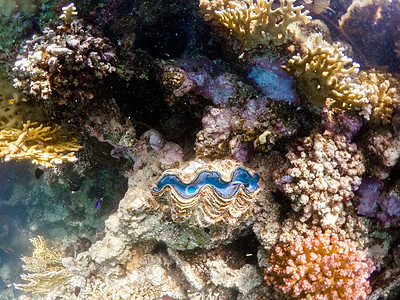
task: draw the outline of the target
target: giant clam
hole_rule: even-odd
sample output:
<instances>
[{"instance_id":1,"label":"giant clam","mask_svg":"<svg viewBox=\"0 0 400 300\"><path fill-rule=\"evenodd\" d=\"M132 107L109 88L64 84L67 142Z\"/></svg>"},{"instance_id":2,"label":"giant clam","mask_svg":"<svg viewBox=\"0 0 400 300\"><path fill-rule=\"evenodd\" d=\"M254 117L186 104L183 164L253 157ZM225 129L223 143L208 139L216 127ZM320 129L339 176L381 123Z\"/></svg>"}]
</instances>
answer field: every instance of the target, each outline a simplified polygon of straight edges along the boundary
<instances>
[{"instance_id":1,"label":"giant clam","mask_svg":"<svg viewBox=\"0 0 400 300\"><path fill-rule=\"evenodd\" d=\"M207 226L217 223L224 223L235 224L238 218L242 215L249 209L259 191L258 182L260 176L256 173L248 170L233 160L217 160L210 163L205 163L201 161L192 161L186 168L180 169L171 169L164 172L152 190L152 193L159 202L167 201L170 207L173 221L184 221L190 219L196 224L202 226Z\"/></svg>"}]
</instances>

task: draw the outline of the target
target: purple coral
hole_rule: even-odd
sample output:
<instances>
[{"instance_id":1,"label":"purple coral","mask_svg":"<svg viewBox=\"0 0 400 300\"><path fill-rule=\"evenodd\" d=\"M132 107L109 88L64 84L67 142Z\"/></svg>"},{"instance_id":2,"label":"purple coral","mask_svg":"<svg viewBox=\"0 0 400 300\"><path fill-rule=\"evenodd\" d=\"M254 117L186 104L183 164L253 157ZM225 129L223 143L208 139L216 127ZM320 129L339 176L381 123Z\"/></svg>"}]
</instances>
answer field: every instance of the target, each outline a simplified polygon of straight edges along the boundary
<instances>
[{"instance_id":1,"label":"purple coral","mask_svg":"<svg viewBox=\"0 0 400 300\"><path fill-rule=\"evenodd\" d=\"M163 78L163 84L175 97L179 98L191 93L191 95L200 95L205 98L212 101L217 107L225 107L229 106L233 103L241 102L247 99L250 90L254 92L252 88L241 81L238 76L224 71L213 62L206 58L191 58L183 61L176 66L168 65L163 67L164 71ZM171 103L175 103L177 99L167 99ZM193 103L193 97L188 101Z\"/></svg>"},{"instance_id":2,"label":"purple coral","mask_svg":"<svg viewBox=\"0 0 400 300\"><path fill-rule=\"evenodd\" d=\"M346 113L342 110L338 111L326 110L328 111L324 111L325 119L323 124L325 129L331 132L335 132L335 133L344 135L350 142L352 139L362 127L363 123L361 116L357 115L350 115Z\"/></svg>"},{"instance_id":3,"label":"purple coral","mask_svg":"<svg viewBox=\"0 0 400 300\"><path fill-rule=\"evenodd\" d=\"M296 106L300 105L300 101L295 90L295 79L281 68L281 63L278 61L270 61L268 56L252 61L246 69L247 76L251 84L262 94L276 101L286 101Z\"/></svg>"},{"instance_id":4,"label":"purple coral","mask_svg":"<svg viewBox=\"0 0 400 300\"><path fill-rule=\"evenodd\" d=\"M359 204L357 208L358 213L365 216L372 217L376 217L382 222L385 227L388 227L398 220L400 216L400 200L395 193L388 194L379 192L383 187L383 183L379 180L375 178L371 177L367 177L363 179L363 180L358 191Z\"/></svg>"},{"instance_id":5,"label":"purple coral","mask_svg":"<svg viewBox=\"0 0 400 300\"><path fill-rule=\"evenodd\" d=\"M247 101L245 105L229 108L212 108L203 116L203 129L198 133L195 148L197 155L201 156L222 157L229 155L241 161L246 161L249 157L249 152L253 149L264 151L270 150L277 140L283 137L291 136L297 132L297 117L288 110L285 110L286 103L281 103L272 101L265 98L255 98Z\"/></svg>"}]
</instances>

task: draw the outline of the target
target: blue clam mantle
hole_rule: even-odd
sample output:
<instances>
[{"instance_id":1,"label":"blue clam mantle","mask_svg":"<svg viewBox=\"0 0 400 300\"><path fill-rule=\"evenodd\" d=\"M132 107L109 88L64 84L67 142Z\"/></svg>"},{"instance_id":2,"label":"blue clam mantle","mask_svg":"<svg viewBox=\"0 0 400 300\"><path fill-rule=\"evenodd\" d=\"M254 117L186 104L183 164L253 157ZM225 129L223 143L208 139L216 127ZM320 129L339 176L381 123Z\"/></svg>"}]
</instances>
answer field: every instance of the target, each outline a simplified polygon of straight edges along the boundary
<instances>
[{"instance_id":1,"label":"blue clam mantle","mask_svg":"<svg viewBox=\"0 0 400 300\"><path fill-rule=\"evenodd\" d=\"M192 182L188 183L183 183L177 175L172 173L165 173L158 182L156 187L152 189L153 194L160 194L164 188L168 186L172 188L183 198L188 199L198 196L202 188L207 185L211 187L221 198L229 199L234 197L239 193L240 186L244 186L244 191L249 194L255 192L258 188L259 175L255 172L252 176L247 169L238 166L232 173L231 179L228 183L221 179L221 174L216 171L210 171L206 170L200 171Z\"/></svg>"}]
</instances>

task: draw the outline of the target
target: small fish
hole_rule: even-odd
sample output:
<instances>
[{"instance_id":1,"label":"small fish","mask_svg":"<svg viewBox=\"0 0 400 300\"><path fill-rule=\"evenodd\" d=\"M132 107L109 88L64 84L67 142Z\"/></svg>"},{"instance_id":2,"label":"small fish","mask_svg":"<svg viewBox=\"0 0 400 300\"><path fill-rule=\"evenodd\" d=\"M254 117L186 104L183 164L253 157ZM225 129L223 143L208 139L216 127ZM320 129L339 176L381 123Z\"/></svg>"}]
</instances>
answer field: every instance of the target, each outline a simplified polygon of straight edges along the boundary
<instances>
[{"instance_id":1,"label":"small fish","mask_svg":"<svg viewBox=\"0 0 400 300\"><path fill-rule=\"evenodd\" d=\"M44 172L45 171L39 168L38 167L35 171L35 178L38 179L39 179Z\"/></svg>"},{"instance_id":2,"label":"small fish","mask_svg":"<svg viewBox=\"0 0 400 300\"><path fill-rule=\"evenodd\" d=\"M328 10L335 12L329 7L330 3L330 0L302 0L303 4L304 4L305 8L309 10L311 14L315 14L315 15L324 13L327 9Z\"/></svg>"},{"instance_id":3,"label":"small fish","mask_svg":"<svg viewBox=\"0 0 400 300\"><path fill-rule=\"evenodd\" d=\"M82 289L78 286L76 286L74 290L75 297L76 296L78 296L81 290Z\"/></svg>"},{"instance_id":4,"label":"small fish","mask_svg":"<svg viewBox=\"0 0 400 300\"><path fill-rule=\"evenodd\" d=\"M0 244L0 250L1 248L4 252L8 253L12 253L15 251L11 248L10 248L7 246L3 244Z\"/></svg>"},{"instance_id":5,"label":"small fish","mask_svg":"<svg viewBox=\"0 0 400 300\"><path fill-rule=\"evenodd\" d=\"M10 104L14 104L15 103L15 99L13 98L11 99L9 99L8 102Z\"/></svg>"}]
</instances>

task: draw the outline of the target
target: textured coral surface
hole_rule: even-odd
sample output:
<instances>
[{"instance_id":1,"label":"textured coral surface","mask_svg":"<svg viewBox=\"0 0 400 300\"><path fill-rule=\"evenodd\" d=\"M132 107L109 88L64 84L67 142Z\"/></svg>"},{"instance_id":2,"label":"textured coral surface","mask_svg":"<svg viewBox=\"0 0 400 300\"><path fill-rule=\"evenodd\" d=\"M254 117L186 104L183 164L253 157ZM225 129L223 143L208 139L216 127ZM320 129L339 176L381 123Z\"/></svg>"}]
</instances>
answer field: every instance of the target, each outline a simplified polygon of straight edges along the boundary
<instances>
[{"instance_id":1,"label":"textured coral surface","mask_svg":"<svg viewBox=\"0 0 400 300\"><path fill-rule=\"evenodd\" d=\"M348 143L344 136L326 132L322 134L317 133L309 137L303 139L296 149L291 150L287 155L288 161L281 171L276 174L276 182L291 201L294 211L299 212L301 222L310 219L314 224L319 223L323 228L339 226L345 222L344 217L345 213L344 208L351 205L351 200L354 196L353 191L357 189L361 182L361 177L365 170L362 161L361 153L357 151L356 145Z\"/></svg>"},{"instance_id":2,"label":"textured coral surface","mask_svg":"<svg viewBox=\"0 0 400 300\"><path fill-rule=\"evenodd\" d=\"M352 247L349 240L340 240L338 235L328 230L324 233L318 232L313 235L304 237L299 236L287 245L278 245L272 254L268 259L269 266L265 271L265 278L269 283L273 284L275 288L292 299L337 299L366 299L367 294L372 290L367 280L366 280L374 269L372 265L371 261L365 259L365 254Z\"/></svg>"}]
</instances>

